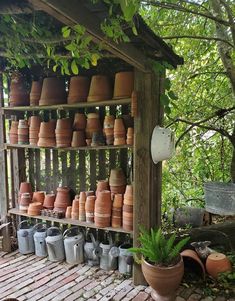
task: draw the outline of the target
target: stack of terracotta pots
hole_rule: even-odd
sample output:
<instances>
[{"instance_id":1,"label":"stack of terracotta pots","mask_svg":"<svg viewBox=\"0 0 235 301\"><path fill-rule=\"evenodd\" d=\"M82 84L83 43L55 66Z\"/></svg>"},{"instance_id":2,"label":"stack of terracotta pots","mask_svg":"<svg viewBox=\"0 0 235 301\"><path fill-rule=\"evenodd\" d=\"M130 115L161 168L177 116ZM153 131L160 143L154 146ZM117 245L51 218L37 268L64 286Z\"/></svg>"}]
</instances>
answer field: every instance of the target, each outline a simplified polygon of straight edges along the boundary
<instances>
[{"instance_id":1,"label":"stack of terracotta pots","mask_svg":"<svg viewBox=\"0 0 235 301\"><path fill-rule=\"evenodd\" d=\"M74 219L78 220L79 218L79 197L80 196L76 195L73 201L72 205L71 218Z\"/></svg>"},{"instance_id":2,"label":"stack of terracotta pots","mask_svg":"<svg viewBox=\"0 0 235 301\"><path fill-rule=\"evenodd\" d=\"M70 118L63 118L57 120L56 128L55 132L56 136L56 146L59 147L69 147L71 146L72 132L72 123Z\"/></svg>"},{"instance_id":3,"label":"stack of terracotta pots","mask_svg":"<svg viewBox=\"0 0 235 301\"><path fill-rule=\"evenodd\" d=\"M56 145L55 136L55 130L56 122L55 120L51 120L48 122L41 122L40 127L39 135L38 146L43 147L53 147Z\"/></svg>"},{"instance_id":4,"label":"stack of terracotta pots","mask_svg":"<svg viewBox=\"0 0 235 301\"><path fill-rule=\"evenodd\" d=\"M108 77L103 75L96 75L92 77L90 86L89 93L87 100L89 102L98 101L107 100L112 98L112 87L110 81Z\"/></svg>"},{"instance_id":5,"label":"stack of terracotta pots","mask_svg":"<svg viewBox=\"0 0 235 301\"><path fill-rule=\"evenodd\" d=\"M103 130L106 138L106 144L108 145L112 145L114 142L114 123L115 117L112 115L108 115L110 116L105 116L104 122L104 126Z\"/></svg>"},{"instance_id":6,"label":"stack of terracotta pots","mask_svg":"<svg viewBox=\"0 0 235 301\"><path fill-rule=\"evenodd\" d=\"M20 201L21 195L24 193L29 193L31 198L31 200L33 195L31 183L27 182L23 182L20 184L19 195L19 203Z\"/></svg>"},{"instance_id":7,"label":"stack of terracotta pots","mask_svg":"<svg viewBox=\"0 0 235 301\"><path fill-rule=\"evenodd\" d=\"M111 169L109 181L111 193L114 194L124 194L126 187L126 179L124 174L121 168L116 168L118 169Z\"/></svg>"},{"instance_id":8,"label":"stack of terracotta pots","mask_svg":"<svg viewBox=\"0 0 235 301\"><path fill-rule=\"evenodd\" d=\"M86 199L86 195L85 191L81 191L83 192L80 192L79 201L79 221L86 221L86 213L85 209Z\"/></svg>"},{"instance_id":9,"label":"stack of terracotta pots","mask_svg":"<svg viewBox=\"0 0 235 301\"><path fill-rule=\"evenodd\" d=\"M127 131L127 135L126 144L129 145L133 145L134 141L134 129L132 128L128 128Z\"/></svg>"},{"instance_id":10,"label":"stack of terracotta pots","mask_svg":"<svg viewBox=\"0 0 235 301\"><path fill-rule=\"evenodd\" d=\"M101 123L100 124L99 114L97 113L89 113L87 116L86 133L86 138L91 139L94 132L97 132L102 130Z\"/></svg>"},{"instance_id":11,"label":"stack of terracotta pots","mask_svg":"<svg viewBox=\"0 0 235 301\"><path fill-rule=\"evenodd\" d=\"M113 203L112 208L112 219L111 224L113 228L121 228L122 224L122 213L123 199L123 195L121 194L115 194Z\"/></svg>"},{"instance_id":12,"label":"stack of terracotta pots","mask_svg":"<svg viewBox=\"0 0 235 301\"><path fill-rule=\"evenodd\" d=\"M44 199L43 206L43 207L47 209L52 210L54 207L55 198L56 198L55 194L51 193L53 194L46 194Z\"/></svg>"},{"instance_id":13,"label":"stack of terracotta pots","mask_svg":"<svg viewBox=\"0 0 235 301\"><path fill-rule=\"evenodd\" d=\"M124 193L123 216L123 229L127 231L132 231L133 229L133 189L132 185L127 185L126 188L125 195Z\"/></svg>"},{"instance_id":14,"label":"stack of terracotta pots","mask_svg":"<svg viewBox=\"0 0 235 301\"><path fill-rule=\"evenodd\" d=\"M110 226L111 214L112 207L111 194L109 190L99 191L97 198L95 202L95 212L94 214L95 218L94 218L96 226L101 228Z\"/></svg>"},{"instance_id":15,"label":"stack of terracotta pots","mask_svg":"<svg viewBox=\"0 0 235 301\"><path fill-rule=\"evenodd\" d=\"M67 100L68 104L72 104L76 103L83 102L87 101L88 92L89 92L90 81L88 77L82 76L75 76L70 78L69 92Z\"/></svg>"},{"instance_id":16,"label":"stack of terracotta pots","mask_svg":"<svg viewBox=\"0 0 235 301\"><path fill-rule=\"evenodd\" d=\"M132 72L128 72L122 72L116 73L115 77L114 92L113 98L116 99L127 98L131 97L131 94L134 88L134 73Z\"/></svg>"},{"instance_id":17,"label":"stack of terracotta pots","mask_svg":"<svg viewBox=\"0 0 235 301\"><path fill-rule=\"evenodd\" d=\"M40 106L45 105L43 106L54 105L62 104L66 103L65 83L63 79L54 77L50 77L52 78L45 78L43 81L42 89L40 98L39 103Z\"/></svg>"},{"instance_id":18,"label":"stack of terracotta pots","mask_svg":"<svg viewBox=\"0 0 235 301\"><path fill-rule=\"evenodd\" d=\"M40 81L33 81L32 84L30 94L30 106L38 106L39 104L39 102L41 94L42 86L42 82Z\"/></svg>"},{"instance_id":19,"label":"stack of terracotta pots","mask_svg":"<svg viewBox=\"0 0 235 301\"><path fill-rule=\"evenodd\" d=\"M85 132L83 131L73 131L71 146L74 147L81 147L86 146Z\"/></svg>"},{"instance_id":20,"label":"stack of terracotta pots","mask_svg":"<svg viewBox=\"0 0 235 301\"><path fill-rule=\"evenodd\" d=\"M72 210L72 206L68 206L66 209L65 218L67 218L67 219L71 218Z\"/></svg>"},{"instance_id":21,"label":"stack of terracotta pots","mask_svg":"<svg viewBox=\"0 0 235 301\"><path fill-rule=\"evenodd\" d=\"M23 144L21 145L28 144L29 142L29 128L28 121L26 120L19 120L18 129L18 144Z\"/></svg>"},{"instance_id":22,"label":"stack of terracotta pots","mask_svg":"<svg viewBox=\"0 0 235 301\"><path fill-rule=\"evenodd\" d=\"M11 127L9 133L9 142L12 144L17 144L18 142L18 123L19 125L18 121L12 121L11 123Z\"/></svg>"},{"instance_id":23,"label":"stack of terracotta pots","mask_svg":"<svg viewBox=\"0 0 235 301\"><path fill-rule=\"evenodd\" d=\"M45 192L43 191L37 191L33 193L32 203L33 202L41 203L43 205L45 197Z\"/></svg>"},{"instance_id":24,"label":"stack of terracotta pots","mask_svg":"<svg viewBox=\"0 0 235 301\"><path fill-rule=\"evenodd\" d=\"M89 196L87 196L86 201L85 207L86 215L86 222L93 223L94 223L94 217L95 203L96 197L93 195Z\"/></svg>"},{"instance_id":25,"label":"stack of terracotta pots","mask_svg":"<svg viewBox=\"0 0 235 301\"><path fill-rule=\"evenodd\" d=\"M30 203L28 208L28 212L27 213L32 216L37 216L41 215L41 211L43 207L41 202L32 202L34 203Z\"/></svg>"},{"instance_id":26,"label":"stack of terracotta pots","mask_svg":"<svg viewBox=\"0 0 235 301\"><path fill-rule=\"evenodd\" d=\"M55 201L54 206L54 211L63 211L64 213L66 212L66 208L70 205L71 202L70 197L70 189L67 187L58 187Z\"/></svg>"},{"instance_id":27,"label":"stack of terracotta pots","mask_svg":"<svg viewBox=\"0 0 235 301\"><path fill-rule=\"evenodd\" d=\"M10 88L9 102L11 107L18 106L25 106L29 105L29 96L27 92L23 81L23 77L20 75L18 74L13 76L11 81Z\"/></svg>"},{"instance_id":28,"label":"stack of terracotta pots","mask_svg":"<svg viewBox=\"0 0 235 301\"><path fill-rule=\"evenodd\" d=\"M30 119L29 135L29 139L30 145L37 145L39 137L38 138L40 128L41 120L39 116L31 116Z\"/></svg>"},{"instance_id":29,"label":"stack of terracotta pots","mask_svg":"<svg viewBox=\"0 0 235 301\"><path fill-rule=\"evenodd\" d=\"M79 147L86 146L85 130L86 128L86 118L85 114L81 113L76 113L74 117L73 129L74 131L73 133L71 146L74 147Z\"/></svg>"},{"instance_id":30,"label":"stack of terracotta pots","mask_svg":"<svg viewBox=\"0 0 235 301\"><path fill-rule=\"evenodd\" d=\"M19 208L20 212L27 213L28 211L29 206L31 202L31 196L29 192L25 192L21 194L19 202Z\"/></svg>"},{"instance_id":31,"label":"stack of terracotta pots","mask_svg":"<svg viewBox=\"0 0 235 301\"><path fill-rule=\"evenodd\" d=\"M122 118L116 118L114 124L114 145L125 145L126 141L126 132L124 124Z\"/></svg>"},{"instance_id":32,"label":"stack of terracotta pots","mask_svg":"<svg viewBox=\"0 0 235 301\"><path fill-rule=\"evenodd\" d=\"M96 195L97 196L99 195L97 194L101 191L105 190L109 190L109 184L108 180L100 180L97 182Z\"/></svg>"}]
</instances>

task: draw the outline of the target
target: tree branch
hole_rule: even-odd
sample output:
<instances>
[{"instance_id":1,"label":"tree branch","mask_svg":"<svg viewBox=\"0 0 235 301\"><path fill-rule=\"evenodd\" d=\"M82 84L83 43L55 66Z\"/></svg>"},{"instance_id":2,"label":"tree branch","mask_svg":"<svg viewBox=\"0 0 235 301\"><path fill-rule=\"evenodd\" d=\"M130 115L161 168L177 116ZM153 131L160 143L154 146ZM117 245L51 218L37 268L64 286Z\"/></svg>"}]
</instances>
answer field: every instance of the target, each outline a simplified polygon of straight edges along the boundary
<instances>
[{"instance_id":1,"label":"tree branch","mask_svg":"<svg viewBox=\"0 0 235 301\"><path fill-rule=\"evenodd\" d=\"M224 7L227 13L229 22L230 22L230 26L233 40L234 46L235 44L235 27L234 16L232 11L230 7L226 1L220 0L220 2Z\"/></svg>"},{"instance_id":2,"label":"tree branch","mask_svg":"<svg viewBox=\"0 0 235 301\"><path fill-rule=\"evenodd\" d=\"M188 78L188 79L192 79L198 76L204 75L207 74L215 74L219 75L219 74L227 76L227 72L221 71L215 72L217 71L210 71L206 72L202 72L196 73L189 77Z\"/></svg>"}]
</instances>

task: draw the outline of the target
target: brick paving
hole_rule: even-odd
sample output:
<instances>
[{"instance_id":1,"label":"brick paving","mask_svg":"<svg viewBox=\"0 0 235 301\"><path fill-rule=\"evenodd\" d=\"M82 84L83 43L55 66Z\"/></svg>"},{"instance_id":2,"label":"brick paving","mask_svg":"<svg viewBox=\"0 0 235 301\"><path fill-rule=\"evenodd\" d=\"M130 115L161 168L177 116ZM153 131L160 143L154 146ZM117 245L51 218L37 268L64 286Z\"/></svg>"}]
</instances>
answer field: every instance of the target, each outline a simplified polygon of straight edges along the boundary
<instances>
[{"instance_id":1,"label":"brick paving","mask_svg":"<svg viewBox=\"0 0 235 301\"><path fill-rule=\"evenodd\" d=\"M127 279L115 271L107 272L103 271L96 267L90 267L84 264L74 266L64 263L53 263L44 258L40 258L33 255L22 255L17 252L13 252L9 254L0 253L0 301L2 301L7 298L16 298L20 301L35 301L39 300L48 301L83 301L87 300L92 301L98 300L103 301L127 301L131 300L136 301L153 301L150 295L151 289L145 286L134 286L131 279ZM219 294L215 297L208 296L204 296L202 291L198 288L187 287L181 286L178 291L176 301L235 301L235 298L227 298Z\"/></svg>"}]
</instances>

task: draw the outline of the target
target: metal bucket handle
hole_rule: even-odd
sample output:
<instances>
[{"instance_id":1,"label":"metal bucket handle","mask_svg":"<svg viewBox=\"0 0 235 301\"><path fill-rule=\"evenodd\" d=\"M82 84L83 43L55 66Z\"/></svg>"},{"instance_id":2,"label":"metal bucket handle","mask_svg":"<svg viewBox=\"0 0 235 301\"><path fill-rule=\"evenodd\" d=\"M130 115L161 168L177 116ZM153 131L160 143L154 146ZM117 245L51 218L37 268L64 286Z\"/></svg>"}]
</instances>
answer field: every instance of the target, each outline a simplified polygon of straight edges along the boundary
<instances>
[{"instance_id":1,"label":"metal bucket handle","mask_svg":"<svg viewBox=\"0 0 235 301\"><path fill-rule=\"evenodd\" d=\"M70 228L65 230L63 234L64 239L68 233L72 231L70 230L76 229L78 233L80 233L79 228L80 227L75 226L71 227Z\"/></svg>"},{"instance_id":2,"label":"metal bucket handle","mask_svg":"<svg viewBox=\"0 0 235 301\"><path fill-rule=\"evenodd\" d=\"M60 234L62 234L62 232L60 228L58 227L53 226L49 228L48 228L46 232L46 233L48 237L48 231L53 229L58 230L59 230Z\"/></svg>"},{"instance_id":3,"label":"metal bucket handle","mask_svg":"<svg viewBox=\"0 0 235 301\"><path fill-rule=\"evenodd\" d=\"M29 226L33 224L29 224L31 223L27 220L25 220L21 222L18 224L18 230L22 229L21 228L21 225L25 223L27 223Z\"/></svg>"},{"instance_id":4,"label":"metal bucket handle","mask_svg":"<svg viewBox=\"0 0 235 301\"><path fill-rule=\"evenodd\" d=\"M39 226L42 226L41 229L44 229L42 228L47 229L46 224L44 223L37 223L37 224L33 226L33 228L36 232L39 228Z\"/></svg>"}]
</instances>

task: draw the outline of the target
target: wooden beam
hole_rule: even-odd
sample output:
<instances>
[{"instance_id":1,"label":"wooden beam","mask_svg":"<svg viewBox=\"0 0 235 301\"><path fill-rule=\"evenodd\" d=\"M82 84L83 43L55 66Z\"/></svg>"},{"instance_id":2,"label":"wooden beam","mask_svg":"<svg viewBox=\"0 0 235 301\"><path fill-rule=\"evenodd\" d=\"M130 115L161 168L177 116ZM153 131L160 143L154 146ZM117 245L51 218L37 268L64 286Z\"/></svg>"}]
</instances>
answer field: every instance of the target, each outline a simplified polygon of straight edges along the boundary
<instances>
[{"instance_id":1,"label":"wooden beam","mask_svg":"<svg viewBox=\"0 0 235 301\"><path fill-rule=\"evenodd\" d=\"M102 43L103 47L109 51L116 56L120 58L142 71L146 72L147 70L146 63L147 65L147 59L145 55L132 45L128 43L121 43L117 44L110 39L106 38L100 27L100 20L93 14L87 9L81 0L69 0L71 1L63 0L29 0L33 5L36 9L40 9L67 25L73 25L78 24L83 25L86 29L87 34L91 35L95 43Z\"/></svg>"}]
</instances>

